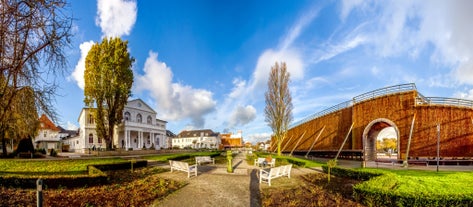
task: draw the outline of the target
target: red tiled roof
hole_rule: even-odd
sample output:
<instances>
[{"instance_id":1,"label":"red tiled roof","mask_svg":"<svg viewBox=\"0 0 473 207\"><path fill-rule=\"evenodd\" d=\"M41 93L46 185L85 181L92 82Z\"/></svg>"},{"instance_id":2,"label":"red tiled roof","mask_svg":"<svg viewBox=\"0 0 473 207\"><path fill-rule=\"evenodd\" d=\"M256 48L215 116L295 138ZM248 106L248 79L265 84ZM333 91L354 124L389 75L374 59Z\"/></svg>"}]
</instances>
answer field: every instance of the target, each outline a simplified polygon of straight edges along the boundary
<instances>
[{"instance_id":1,"label":"red tiled roof","mask_svg":"<svg viewBox=\"0 0 473 207\"><path fill-rule=\"evenodd\" d=\"M40 129L49 129L55 131L60 131L60 129L56 127L52 121L44 114L42 114L42 115L39 119L40 123L43 123L41 124L40 125Z\"/></svg>"}]
</instances>

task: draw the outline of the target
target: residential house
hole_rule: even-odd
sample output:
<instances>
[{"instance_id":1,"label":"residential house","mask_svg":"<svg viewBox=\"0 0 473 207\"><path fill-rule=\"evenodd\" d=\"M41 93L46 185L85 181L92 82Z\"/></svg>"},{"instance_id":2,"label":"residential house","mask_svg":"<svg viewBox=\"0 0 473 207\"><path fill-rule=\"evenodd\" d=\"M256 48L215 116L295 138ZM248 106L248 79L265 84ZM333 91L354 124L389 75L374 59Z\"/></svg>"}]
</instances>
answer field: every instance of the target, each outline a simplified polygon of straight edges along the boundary
<instances>
[{"instance_id":1,"label":"residential house","mask_svg":"<svg viewBox=\"0 0 473 207\"><path fill-rule=\"evenodd\" d=\"M222 134L221 137L221 143L220 147L221 149L225 149L238 148L243 147L243 141L242 132L240 129L236 134L230 133Z\"/></svg>"},{"instance_id":2,"label":"residential house","mask_svg":"<svg viewBox=\"0 0 473 207\"><path fill-rule=\"evenodd\" d=\"M34 139L34 141L36 149L42 149L40 148L58 150L60 147L60 143L61 139L60 134L61 130L44 114L43 113L39 119L39 127L38 134Z\"/></svg>"},{"instance_id":3,"label":"residential house","mask_svg":"<svg viewBox=\"0 0 473 207\"><path fill-rule=\"evenodd\" d=\"M191 130L189 131L185 130L181 132L175 137L172 140L172 148L183 148L206 149L217 149L221 142L220 135L219 133L216 133L209 129L204 129L202 130Z\"/></svg>"}]
</instances>

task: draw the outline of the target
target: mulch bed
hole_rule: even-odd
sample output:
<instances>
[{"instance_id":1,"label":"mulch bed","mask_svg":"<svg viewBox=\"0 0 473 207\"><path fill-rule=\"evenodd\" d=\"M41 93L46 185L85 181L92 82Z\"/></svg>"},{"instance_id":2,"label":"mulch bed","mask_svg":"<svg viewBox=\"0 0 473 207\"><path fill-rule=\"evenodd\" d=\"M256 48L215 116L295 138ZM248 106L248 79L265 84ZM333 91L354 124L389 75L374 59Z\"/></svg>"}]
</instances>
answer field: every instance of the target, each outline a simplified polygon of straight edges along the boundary
<instances>
[{"instance_id":1,"label":"mulch bed","mask_svg":"<svg viewBox=\"0 0 473 207\"><path fill-rule=\"evenodd\" d=\"M46 189L43 191L44 199L44 206L149 206L156 199L162 198L186 185L184 182L161 178L158 174L167 170L155 167L150 168L146 168L136 169L133 173L129 170L110 171L106 173L109 175L109 184L100 186L71 189L62 188L58 189ZM12 188L0 187L0 206L36 206L36 191Z\"/></svg>"},{"instance_id":2,"label":"mulch bed","mask_svg":"<svg viewBox=\"0 0 473 207\"><path fill-rule=\"evenodd\" d=\"M305 174L297 179L301 179L301 185L288 188L283 188L271 187L262 193L262 206L321 206L325 207L332 206L355 206L360 207L365 205L355 202L352 196L353 192L353 186L361 181L359 181L336 177L332 177L329 184L327 180L327 174L321 173Z\"/></svg>"}]
</instances>

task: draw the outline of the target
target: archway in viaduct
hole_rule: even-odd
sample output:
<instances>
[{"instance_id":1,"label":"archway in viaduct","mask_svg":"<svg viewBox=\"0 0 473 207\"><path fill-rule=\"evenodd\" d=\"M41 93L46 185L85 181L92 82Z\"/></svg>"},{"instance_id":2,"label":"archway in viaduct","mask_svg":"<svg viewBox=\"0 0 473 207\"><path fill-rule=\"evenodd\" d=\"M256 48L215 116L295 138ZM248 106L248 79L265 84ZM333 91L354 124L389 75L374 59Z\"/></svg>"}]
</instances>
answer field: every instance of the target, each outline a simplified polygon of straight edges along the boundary
<instances>
[{"instance_id":1,"label":"archway in viaduct","mask_svg":"<svg viewBox=\"0 0 473 207\"><path fill-rule=\"evenodd\" d=\"M394 128L396 135L397 142L396 145L399 146L399 130L395 123L388 119L383 118L379 118L372 121L366 126L363 132L363 142L364 160L367 161L371 161L376 160L377 156L377 139L379 134L382 130L387 128L390 127ZM398 149L399 151L399 147L397 147Z\"/></svg>"}]
</instances>

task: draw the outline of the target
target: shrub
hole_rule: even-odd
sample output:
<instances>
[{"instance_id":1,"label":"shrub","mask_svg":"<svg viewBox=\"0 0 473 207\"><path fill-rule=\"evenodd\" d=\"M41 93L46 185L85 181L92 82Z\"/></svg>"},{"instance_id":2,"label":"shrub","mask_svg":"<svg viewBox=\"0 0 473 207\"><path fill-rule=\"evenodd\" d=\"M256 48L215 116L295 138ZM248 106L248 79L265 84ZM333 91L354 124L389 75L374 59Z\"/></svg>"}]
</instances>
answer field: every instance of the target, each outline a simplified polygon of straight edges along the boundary
<instances>
[{"instance_id":1,"label":"shrub","mask_svg":"<svg viewBox=\"0 0 473 207\"><path fill-rule=\"evenodd\" d=\"M338 177L342 177L349 178L362 181L366 181L371 179L372 178L377 177L384 174L378 172L362 171L355 169L342 168L338 167L335 167L331 169L331 174ZM329 172L328 171L328 166L323 164L322 168L325 173Z\"/></svg>"},{"instance_id":2,"label":"shrub","mask_svg":"<svg viewBox=\"0 0 473 207\"><path fill-rule=\"evenodd\" d=\"M40 148L42 149L39 149L36 151L42 154L46 155L47 153L45 148Z\"/></svg>"},{"instance_id":3,"label":"shrub","mask_svg":"<svg viewBox=\"0 0 473 207\"><path fill-rule=\"evenodd\" d=\"M18 153L25 152L29 152L33 153L34 152L34 148L33 143L31 138L24 138L26 139L21 139L19 142L18 147L16 151Z\"/></svg>"},{"instance_id":4,"label":"shrub","mask_svg":"<svg viewBox=\"0 0 473 207\"><path fill-rule=\"evenodd\" d=\"M56 157L57 155L57 154L56 150L52 149L51 148L50 155L51 156Z\"/></svg>"}]
</instances>

